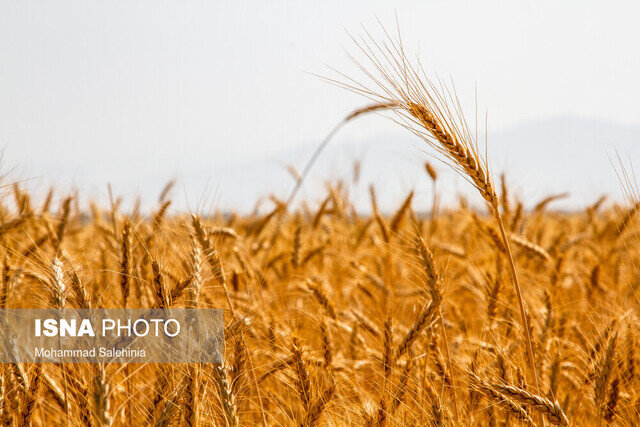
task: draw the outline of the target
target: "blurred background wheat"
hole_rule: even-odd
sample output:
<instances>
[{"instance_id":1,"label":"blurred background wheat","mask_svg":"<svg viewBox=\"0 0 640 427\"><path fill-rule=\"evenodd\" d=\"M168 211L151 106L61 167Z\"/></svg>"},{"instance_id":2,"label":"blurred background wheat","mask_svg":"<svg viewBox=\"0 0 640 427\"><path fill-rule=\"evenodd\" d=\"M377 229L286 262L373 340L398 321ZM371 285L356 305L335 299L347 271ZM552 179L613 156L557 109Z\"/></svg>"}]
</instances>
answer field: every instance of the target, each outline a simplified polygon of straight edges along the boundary
<instances>
[{"instance_id":1,"label":"blurred background wheat","mask_svg":"<svg viewBox=\"0 0 640 427\"><path fill-rule=\"evenodd\" d=\"M324 201L287 213L284 202L273 197L269 213L250 215L167 215L171 191L164 191L153 214L122 213L117 198L111 207L81 206L71 196L58 205L54 193L39 205L15 183L2 207L2 307L213 307L225 309L225 363L221 365L137 365L5 364L2 368L2 419L8 424L128 425L132 424L247 425L343 425L347 424L448 425L527 424L538 420L553 423L634 425L638 422L637 333L637 204L629 208L599 200L579 212L564 213L553 210L553 195L529 211L502 183L501 210L527 306L538 386L527 379L528 365L516 295L511 284L506 251L492 217L470 208L463 198L456 207L438 209L428 216L413 210L411 193L393 214L382 214L376 205L375 189L371 188L372 215L358 215L348 197L348 182L329 184ZM438 183L435 168L424 177Z\"/></svg>"}]
</instances>

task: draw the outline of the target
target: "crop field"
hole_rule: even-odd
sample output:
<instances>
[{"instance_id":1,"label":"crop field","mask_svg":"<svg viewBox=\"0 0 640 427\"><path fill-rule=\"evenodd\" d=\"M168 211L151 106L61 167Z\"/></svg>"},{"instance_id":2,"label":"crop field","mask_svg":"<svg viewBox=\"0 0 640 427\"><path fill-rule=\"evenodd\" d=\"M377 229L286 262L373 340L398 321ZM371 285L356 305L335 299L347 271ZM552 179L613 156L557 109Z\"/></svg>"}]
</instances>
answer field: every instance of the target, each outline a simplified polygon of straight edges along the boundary
<instances>
[{"instance_id":1,"label":"crop field","mask_svg":"<svg viewBox=\"0 0 640 427\"><path fill-rule=\"evenodd\" d=\"M0 418L5 425L332 425L638 425L640 405L638 310L637 288L640 283L637 200L620 204L595 194L591 205L569 212L554 210L557 194L540 201L523 201L508 188L508 178L495 179L489 168L491 153L484 154L463 120L454 95L425 79L419 69L410 67L400 45L368 45L379 57L363 69L376 76L372 88L351 82L344 86L369 98L372 104L346 117L346 122L366 113L388 114L424 141L426 149L447 164L426 163L424 179L432 181L433 208L424 213L412 209L413 192L392 212L377 206L375 187L370 190L371 210L358 213L350 201L350 182L329 183L323 198L296 202L272 196L267 207L250 214L227 212L182 212L171 208L171 184L164 190L152 212L124 209L121 200L86 204L56 188L43 201L32 196L19 184L5 183L0 213L1 308L224 308L224 364L2 364ZM438 206L438 168L453 167L477 190L477 201Z\"/></svg>"},{"instance_id":2,"label":"crop field","mask_svg":"<svg viewBox=\"0 0 640 427\"><path fill-rule=\"evenodd\" d=\"M111 365L3 364L2 417L6 423L63 424L101 425L130 423L243 425L256 423L322 425L364 424L421 425L532 423L540 416L552 423L636 423L638 406L636 288L639 282L635 230L637 207L602 209L603 199L577 213L550 212L552 197L527 212L504 188L502 195L502 214L525 303L533 353L537 387L529 369L524 331L508 265L508 252L491 218L464 206L437 212L432 219L411 210L411 194L393 215L377 213L372 191L374 216L357 216L340 186L331 187L325 200L286 216L283 203L275 199L272 212L248 216L166 216L170 201L164 197L152 217L120 213L117 204L105 211L93 206L88 215L69 197L52 207L53 196L42 206L35 206L17 186L13 188L17 212L2 211L2 307L208 307L225 309L225 363L221 365Z\"/></svg>"}]
</instances>

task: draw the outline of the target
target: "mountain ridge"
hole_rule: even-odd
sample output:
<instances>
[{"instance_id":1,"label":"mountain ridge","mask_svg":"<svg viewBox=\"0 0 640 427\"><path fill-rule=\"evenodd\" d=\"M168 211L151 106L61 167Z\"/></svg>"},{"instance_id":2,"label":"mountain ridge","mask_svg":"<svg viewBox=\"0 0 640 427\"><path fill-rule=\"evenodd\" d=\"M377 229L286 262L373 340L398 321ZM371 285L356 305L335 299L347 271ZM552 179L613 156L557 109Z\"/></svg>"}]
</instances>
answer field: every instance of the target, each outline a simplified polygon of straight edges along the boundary
<instances>
[{"instance_id":1,"label":"mountain ridge","mask_svg":"<svg viewBox=\"0 0 640 427\"><path fill-rule=\"evenodd\" d=\"M300 172L319 143L308 143L264 155L250 160L229 162L202 154L215 151L209 148L200 152L159 153L146 161L137 158L116 160L108 153L94 159L84 159L72 152L60 152L54 156L46 152L33 155L27 160L20 159L13 147L8 147L5 166L18 165L19 178L38 178L33 181L63 188L75 187L86 197L105 198L106 183L111 181L115 193L131 198L141 195L145 204L154 204L155 196L171 177L180 181L175 194L175 206L179 209L205 210L210 209L250 211L257 199L273 192L277 197L285 198L295 183L285 166L292 165ZM489 135L488 156L495 181L504 170L512 190L530 205L549 194L569 192L571 197L557 203L558 207L571 209L586 205L606 193L621 197L621 187L616 175L617 153L626 161L640 158L640 126L619 124L604 120L565 115L525 122ZM430 159L440 174L438 186L443 204L454 203L459 192L474 202L479 202L472 187L448 168L429 156L433 152L426 143L405 131L361 140L352 140L340 134L331 142L312 170L298 200L316 201L323 196L323 186L326 181L341 179L350 184L353 180L352 166L354 161L361 160L361 178L352 190L358 209L367 209L369 205L367 190L370 182L375 185L381 207L386 210L393 210L412 189L416 191L415 202L417 208L429 208L431 200L431 188L423 168L425 160Z\"/></svg>"}]
</instances>

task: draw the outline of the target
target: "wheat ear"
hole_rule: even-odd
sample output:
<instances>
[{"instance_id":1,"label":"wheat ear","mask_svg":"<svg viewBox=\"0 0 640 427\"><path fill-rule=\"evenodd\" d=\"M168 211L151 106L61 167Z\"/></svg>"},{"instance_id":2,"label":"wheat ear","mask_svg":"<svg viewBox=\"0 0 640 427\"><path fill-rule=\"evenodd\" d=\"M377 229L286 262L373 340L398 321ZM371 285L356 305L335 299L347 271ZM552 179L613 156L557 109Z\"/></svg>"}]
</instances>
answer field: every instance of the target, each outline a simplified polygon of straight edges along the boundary
<instances>
[{"instance_id":1,"label":"wheat ear","mask_svg":"<svg viewBox=\"0 0 640 427\"><path fill-rule=\"evenodd\" d=\"M316 401L313 405L311 405L301 425L307 427L312 427L317 425L325 409L327 404L330 402L334 395L336 390L336 383L331 383L322 393L320 397Z\"/></svg>"},{"instance_id":2,"label":"wheat ear","mask_svg":"<svg viewBox=\"0 0 640 427\"><path fill-rule=\"evenodd\" d=\"M217 390L219 395L227 426L235 427L239 425L235 396L232 391L228 380L227 371L223 364L215 364L213 367L213 374Z\"/></svg>"},{"instance_id":3,"label":"wheat ear","mask_svg":"<svg viewBox=\"0 0 640 427\"><path fill-rule=\"evenodd\" d=\"M421 67L414 68L406 55L401 41L389 38L384 44L377 43L372 38L356 43L362 52L370 60L375 73L366 70L364 66L356 62L357 66L371 79L373 89L352 79L347 83L329 80L340 85L346 89L364 96L390 108L396 113L397 122L422 139L440 155L447 164L457 171L475 187L487 203L498 226L510 266L511 275L519 306L521 326L524 332L526 352L531 376L537 391L538 384L532 340L527 321L527 315L514 260L499 207L499 200L489 172L488 163L479 153L476 140L472 137L465 120L455 94L445 88L439 89L426 78Z\"/></svg>"},{"instance_id":4,"label":"wheat ear","mask_svg":"<svg viewBox=\"0 0 640 427\"><path fill-rule=\"evenodd\" d=\"M558 402L554 402L542 396L533 393L521 388L505 384L491 384L492 388L516 401L534 408L546 416L549 421L554 424L565 425L569 425L568 419Z\"/></svg>"}]
</instances>

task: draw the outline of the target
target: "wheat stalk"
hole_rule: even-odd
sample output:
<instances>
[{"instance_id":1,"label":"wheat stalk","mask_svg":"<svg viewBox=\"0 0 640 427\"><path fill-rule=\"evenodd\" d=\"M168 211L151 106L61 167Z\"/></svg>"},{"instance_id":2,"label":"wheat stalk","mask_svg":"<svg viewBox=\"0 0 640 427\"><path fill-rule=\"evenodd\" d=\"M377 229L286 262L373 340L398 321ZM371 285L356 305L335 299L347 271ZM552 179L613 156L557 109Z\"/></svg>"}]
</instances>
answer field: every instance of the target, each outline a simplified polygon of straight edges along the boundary
<instances>
[{"instance_id":1,"label":"wheat stalk","mask_svg":"<svg viewBox=\"0 0 640 427\"><path fill-rule=\"evenodd\" d=\"M499 199L490 175L487 161L480 155L476 142L471 136L454 94L445 90L440 90L423 75L420 68L414 68L406 56L401 42L389 38L383 46L371 39L356 44L370 60L374 71L369 71L363 66L355 62L372 81L373 89L352 80L350 84L335 82L344 87L383 104L392 105L399 119L399 123L421 138L431 147L452 167L470 182L478 191L488 205L498 226L509 264L513 283L517 298L531 378L537 391L538 383L532 340L526 319L527 314L519 280L509 242L499 208Z\"/></svg>"}]
</instances>

